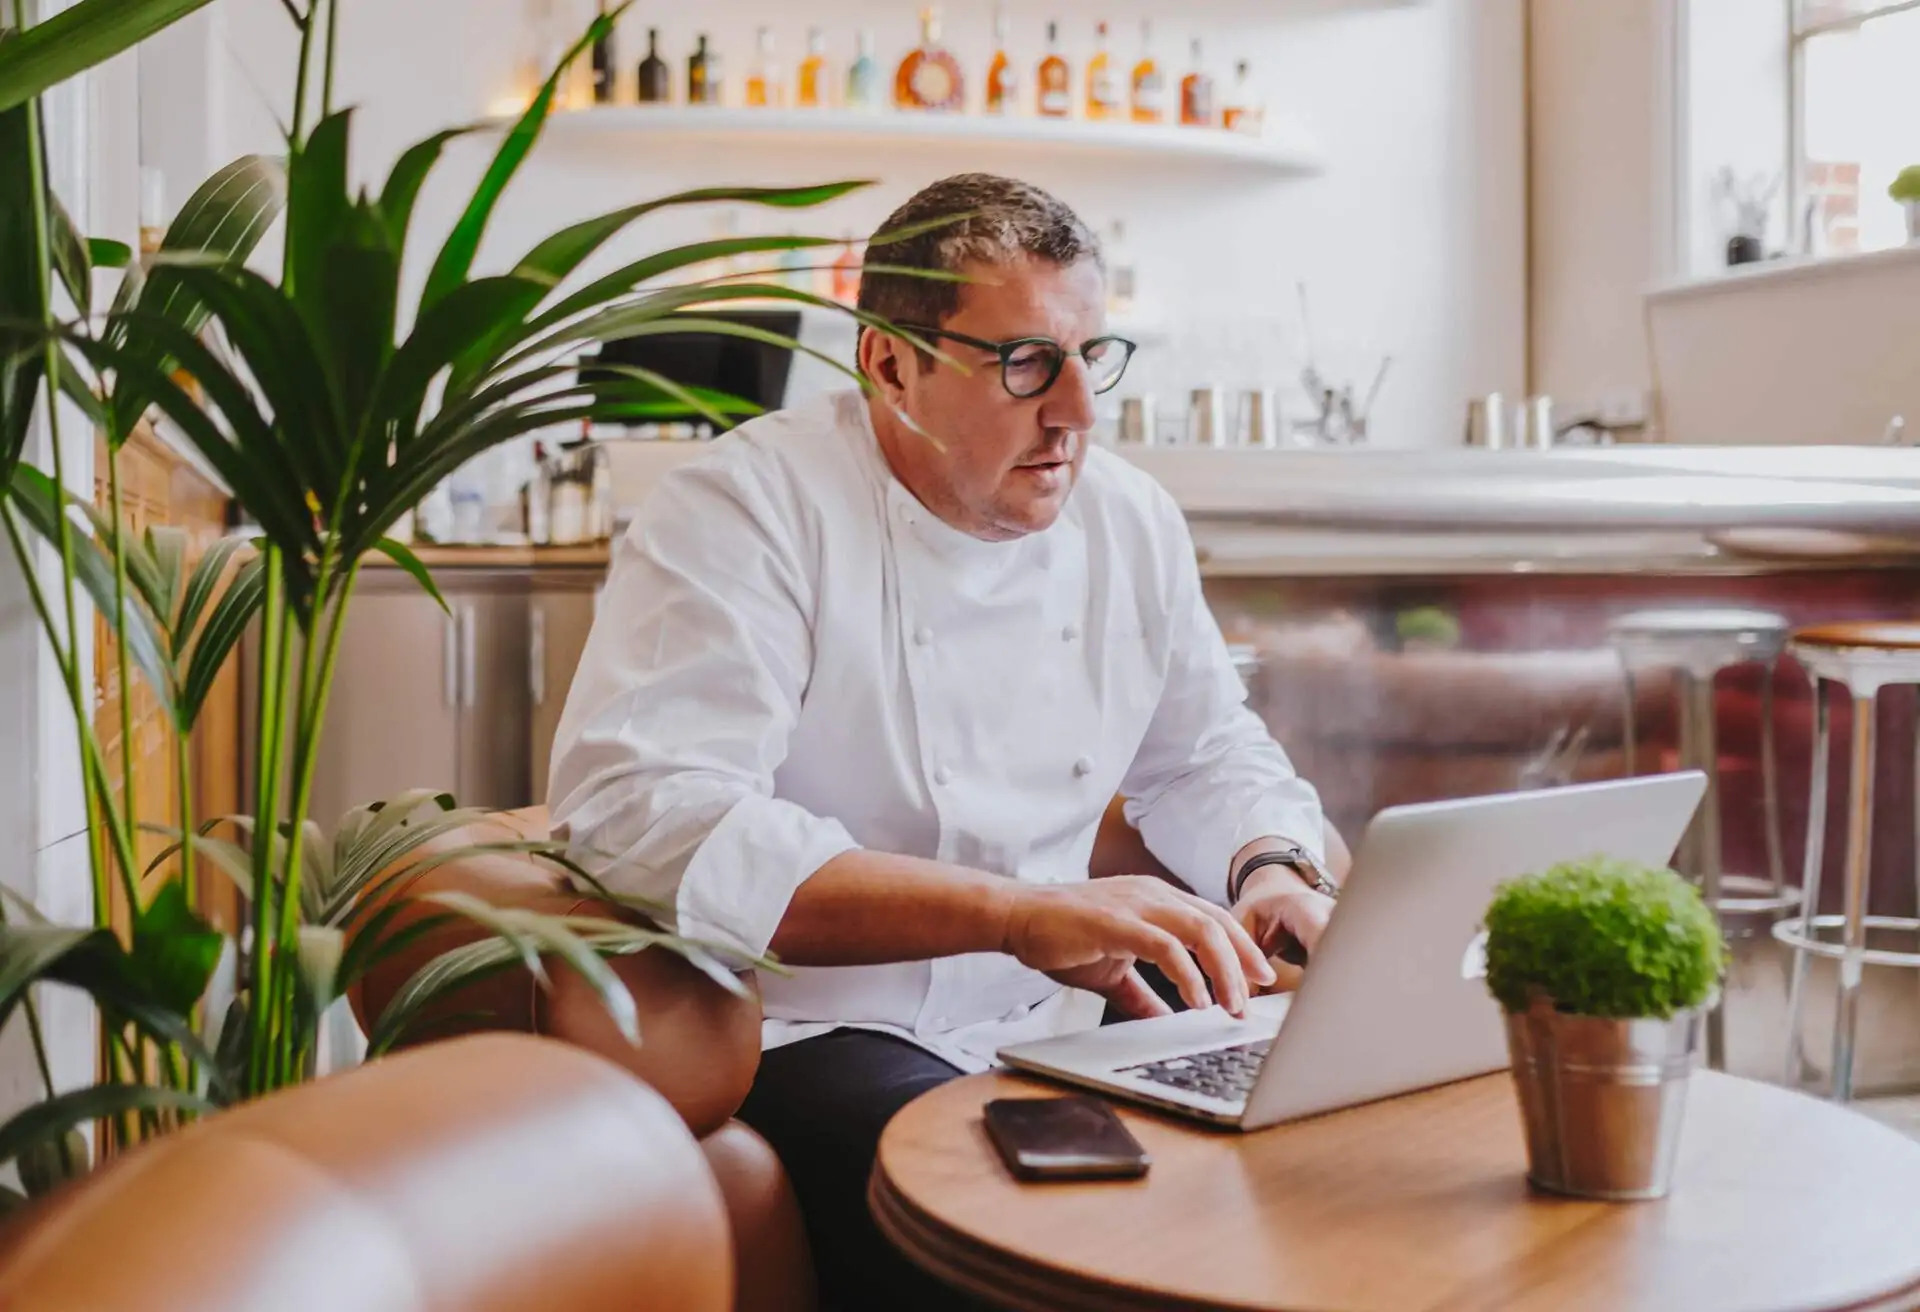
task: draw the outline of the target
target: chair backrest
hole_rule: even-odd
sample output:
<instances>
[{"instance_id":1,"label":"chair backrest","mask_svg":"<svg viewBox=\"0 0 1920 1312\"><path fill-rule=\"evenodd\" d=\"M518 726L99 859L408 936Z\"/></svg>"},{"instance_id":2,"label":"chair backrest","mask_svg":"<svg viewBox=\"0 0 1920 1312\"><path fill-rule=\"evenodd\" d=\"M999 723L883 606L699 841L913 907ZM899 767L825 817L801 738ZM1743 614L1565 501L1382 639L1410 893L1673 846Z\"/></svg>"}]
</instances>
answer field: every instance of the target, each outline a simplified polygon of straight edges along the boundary
<instances>
[{"instance_id":1,"label":"chair backrest","mask_svg":"<svg viewBox=\"0 0 1920 1312\"><path fill-rule=\"evenodd\" d=\"M623 1312L640 1305L718 1312L732 1305L733 1279L727 1212L700 1147L667 1101L611 1064L564 1045L528 1037L497 1035L469 1038L398 1056L218 1115L139 1148L17 1216L0 1237L0 1306L12 1312L136 1309L143 1312L332 1312L343 1307L375 1312Z\"/></svg>"}]
</instances>

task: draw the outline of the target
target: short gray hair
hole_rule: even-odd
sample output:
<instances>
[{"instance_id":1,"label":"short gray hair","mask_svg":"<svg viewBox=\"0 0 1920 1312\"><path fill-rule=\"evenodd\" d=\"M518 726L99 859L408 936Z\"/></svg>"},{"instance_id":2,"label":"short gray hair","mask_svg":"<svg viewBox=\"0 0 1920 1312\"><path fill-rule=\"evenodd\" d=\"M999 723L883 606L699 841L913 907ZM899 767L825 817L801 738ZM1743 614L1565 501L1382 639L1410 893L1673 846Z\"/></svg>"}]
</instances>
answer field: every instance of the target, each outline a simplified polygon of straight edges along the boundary
<instances>
[{"instance_id":1,"label":"short gray hair","mask_svg":"<svg viewBox=\"0 0 1920 1312\"><path fill-rule=\"evenodd\" d=\"M1097 237L1069 207L1040 188L1017 180L983 172L952 176L923 188L885 220L875 237L957 215L967 216L953 223L882 245L868 244L870 263L956 274L967 263L1007 264L1025 255L1064 267L1089 257L1104 267ZM958 308L963 284L896 274L862 272L858 307L895 323L938 327Z\"/></svg>"}]
</instances>

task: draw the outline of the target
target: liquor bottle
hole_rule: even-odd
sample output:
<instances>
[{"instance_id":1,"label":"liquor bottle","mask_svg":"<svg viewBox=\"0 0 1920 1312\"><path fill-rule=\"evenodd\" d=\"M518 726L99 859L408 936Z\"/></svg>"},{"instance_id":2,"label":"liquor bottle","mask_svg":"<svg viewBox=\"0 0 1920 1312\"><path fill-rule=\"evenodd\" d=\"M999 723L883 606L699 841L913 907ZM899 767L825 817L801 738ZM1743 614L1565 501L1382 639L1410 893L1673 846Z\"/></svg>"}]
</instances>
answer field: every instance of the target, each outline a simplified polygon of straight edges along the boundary
<instances>
[{"instance_id":1,"label":"liquor bottle","mask_svg":"<svg viewBox=\"0 0 1920 1312\"><path fill-rule=\"evenodd\" d=\"M809 30L807 56L799 66L796 85L796 106L814 108L827 106L829 98L825 37L821 28L814 27Z\"/></svg>"},{"instance_id":2,"label":"liquor bottle","mask_svg":"<svg viewBox=\"0 0 1920 1312\"><path fill-rule=\"evenodd\" d=\"M901 61L896 74L894 94L896 107L905 110L955 111L964 108L964 77L957 59L940 44L940 8L933 6L921 11L922 38L920 44Z\"/></svg>"},{"instance_id":3,"label":"liquor bottle","mask_svg":"<svg viewBox=\"0 0 1920 1312\"><path fill-rule=\"evenodd\" d=\"M1225 105L1223 115L1223 125L1227 130L1256 135L1261 133L1264 125L1262 109L1250 81L1250 66L1247 60L1237 62L1234 83Z\"/></svg>"},{"instance_id":4,"label":"liquor bottle","mask_svg":"<svg viewBox=\"0 0 1920 1312\"><path fill-rule=\"evenodd\" d=\"M874 111L880 107L878 68L873 56L874 38L872 31L863 29L858 34L857 58L849 67L847 83L847 107Z\"/></svg>"},{"instance_id":5,"label":"liquor bottle","mask_svg":"<svg viewBox=\"0 0 1920 1312\"><path fill-rule=\"evenodd\" d=\"M858 299L862 260L855 248L853 239L849 236L840 255L833 264L832 298L844 304L853 305Z\"/></svg>"},{"instance_id":6,"label":"liquor bottle","mask_svg":"<svg viewBox=\"0 0 1920 1312\"><path fill-rule=\"evenodd\" d=\"M1133 120L1138 123L1161 123L1165 116L1165 78L1153 54L1151 21L1142 21L1142 57L1133 69L1131 83L1131 108Z\"/></svg>"},{"instance_id":7,"label":"liquor bottle","mask_svg":"<svg viewBox=\"0 0 1920 1312\"><path fill-rule=\"evenodd\" d=\"M1196 38L1191 45L1192 69L1182 81L1181 100L1181 122L1188 126L1214 126L1216 121L1214 106L1214 85L1212 77L1206 72L1202 59L1202 48L1200 40Z\"/></svg>"},{"instance_id":8,"label":"liquor bottle","mask_svg":"<svg viewBox=\"0 0 1920 1312\"><path fill-rule=\"evenodd\" d=\"M1037 108L1040 116L1062 118L1071 116L1072 106L1071 73L1066 59L1059 53L1058 22L1048 22L1048 53L1039 66L1037 76Z\"/></svg>"},{"instance_id":9,"label":"liquor bottle","mask_svg":"<svg viewBox=\"0 0 1920 1312\"><path fill-rule=\"evenodd\" d=\"M648 28L648 53L639 66L637 77L637 99L643 103L667 103L671 98L670 70L658 53L658 28Z\"/></svg>"},{"instance_id":10,"label":"liquor bottle","mask_svg":"<svg viewBox=\"0 0 1920 1312\"><path fill-rule=\"evenodd\" d=\"M1121 102L1108 48L1108 24L1102 20L1097 26L1096 51L1087 68L1087 88L1086 117L1091 120L1106 120L1120 117Z\"/></svg>"},{"instance_id":11,"label":"liquor bottle","mask_svg":"<svg viewBox=\"0 0 1920 1312\"><path fill-rule=\"evenodd\" d=\"M710 52L709 37L703 33L698 36L695 52L689 57L688 74L688 104L720 104L722 100L723 83L719 57Z\"/></svg>"},{"instance_id":12,"label":"liquor bottle","mask_svg":"<svg viewBox=\"0 0 1920 1312\"><path fill-rule=\"evenodd\" d=\"M763 26L757 30L756 56L750 65L745 85L745 104L754 107L783 107L785 98L784 86L778 75L775 57L773 33L769 27Z\"/></svg>"},{"instance_id":13,"label":"liquor bottle","mask_svg":"<svg viewBox=\"0 0 1920 1312\"><path fill-rule=\"evenodd\" d=\"M615 99L617 83L617 66L612 28L609 24L607 31L595 41L592 50L592 96L596 104L611 104ZM607 15L606 0L599 0L598 13L603 21Z\"/></svg>"},{"instance_id":14,"label":"liquor bottle","mask_svg":"<svg viewBox=\"0 0 1920 1312\"><path fill-rule=\"evenodd\" d=\"M995 52L986 80L985 109L988 114L1011 114L1019 112L1018 75L1008 53L1008 25L1003 5L996 5L994 23Z\"/></svg>"},{"instance_id":15,"label":"liquor bottle","mask_svg":"<svg viewBox=\"0 0 1920 1312\"><path fill-rule=\"evenodd\" d=\"M1109 316L1120 318L1131 314L1135 310L1137 290L1137 271L1128 246L1124 221L1117 219L1110 224L1108 239L1103 243L1103 254L1106 266L1107 307Z\"/></svg>"}]
</instances>

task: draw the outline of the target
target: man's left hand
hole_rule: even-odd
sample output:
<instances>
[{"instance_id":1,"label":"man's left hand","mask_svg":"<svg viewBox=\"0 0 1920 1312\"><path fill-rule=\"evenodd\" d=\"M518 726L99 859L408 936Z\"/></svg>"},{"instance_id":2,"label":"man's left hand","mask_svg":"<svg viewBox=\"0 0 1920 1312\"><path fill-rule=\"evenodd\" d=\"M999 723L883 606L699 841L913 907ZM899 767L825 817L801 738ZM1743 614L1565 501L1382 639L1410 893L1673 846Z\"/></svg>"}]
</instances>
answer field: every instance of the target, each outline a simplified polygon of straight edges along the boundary
<instances>
[{"instance_id":1,"label":"man's left hand","mask_svg":"<svg viewBox=\"0 0 1920 1312\"><path fill-rule=\"evenodd\" d=\"M1297 939L1310 955L1317 947L1335 905L1332 899L1307 886L1294 871L1284 866L1267 866L1252 872L1231 912L1269 959L1280 979L1261 992L1282 992L1297 988L1303 973L1299 968L1279 960L1278 955L1290 938Z\"/></svg>"}]
</instances>

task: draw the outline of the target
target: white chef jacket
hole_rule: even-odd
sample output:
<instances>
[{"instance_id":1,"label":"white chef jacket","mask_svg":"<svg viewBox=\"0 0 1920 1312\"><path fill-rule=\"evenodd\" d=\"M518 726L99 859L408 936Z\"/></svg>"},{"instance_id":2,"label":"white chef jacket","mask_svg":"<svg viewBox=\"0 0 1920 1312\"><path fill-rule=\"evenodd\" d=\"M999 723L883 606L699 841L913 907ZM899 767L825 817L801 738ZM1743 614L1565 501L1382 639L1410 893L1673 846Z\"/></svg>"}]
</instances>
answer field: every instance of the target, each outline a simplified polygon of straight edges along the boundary
<instances>
[{"instance_id":1,"label":"white chef jacket","mask_svg":"<svg viewBox=\"0 0 1920 1312\"><path fill-rule=\"evenodd\" d=\"M556 737L549 796L556 833L613 888L665 904L681 932L763 953L798 886L833 857L858 847L949 862L1036 884L1084 881L1101 814L1118 792L1152 852L1201 896L1223 903L1232 854L1257 836L1280 835L1321 855L1324 825L1317 796L1244 703L1244 690L1203 596L1184 516L1158 483L1105 450L1093 449L1057 523L1009 543L977 540L933 516L889 471L859 393L849 391L751 421L657 484L618 549ZM899 1034L966 1070L986 1069L997 1046L1098 1022L1097 1003L998 953L927 961L761 973L767 1048L849 1025Z\"/></svg>"}]
</instances>

